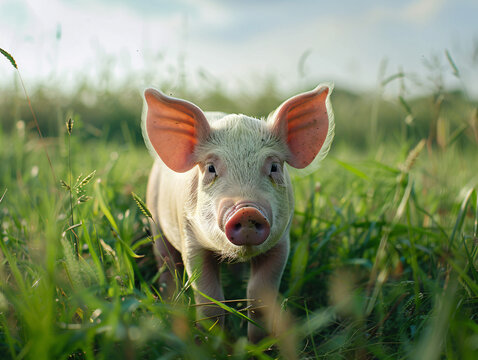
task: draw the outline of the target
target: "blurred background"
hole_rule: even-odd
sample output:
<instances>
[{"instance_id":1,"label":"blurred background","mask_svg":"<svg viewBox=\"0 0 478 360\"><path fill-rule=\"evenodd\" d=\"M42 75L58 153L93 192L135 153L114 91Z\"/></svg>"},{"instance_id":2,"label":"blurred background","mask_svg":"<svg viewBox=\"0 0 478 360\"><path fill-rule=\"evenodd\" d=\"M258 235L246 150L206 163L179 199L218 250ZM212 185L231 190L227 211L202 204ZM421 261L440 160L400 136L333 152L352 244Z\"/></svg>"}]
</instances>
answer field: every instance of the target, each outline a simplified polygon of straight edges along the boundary
<instances>
[{"instance_id":1,"label":"blurred background","mask_svg":"<svg viewBox=\"0 0 478 360\"><path fill-rule=\"evenodd\" d=\"M293 175L296 203L291 232L291 254L282 279L283 308L295 315L297 326L282 325L289 349L300 349L300 358L396 359L477 359L478 343L478 191L478 0L344 0L330 1L241 0L0 0L0 48L13 55L19 71L0 53L0 350L1 358L68 359L230 358L233 347L237 358L269 358L264 351L270 344L253 346L244 339L246 321L229 315L234 343L226 342L220 333L203 333L194 325L192 307L177 306L191 304L187 280L170 309L151 291L159 275L152 255L145 210L140 205L153 159L146 151L140 129L143 90L150 86L198 104L202 109L242 113L258 117L266 116L287 98L327 81L336 84L332 98L337 132L329 154L317 172L303 177ZM244 299L246 272L231 270L222 277L228 299ZM293 359L279 341L283 358ZM38 120L44 138L38 135L33 113ZM242 300L235 305L239 311L246 305ZM134 252L148 256L135 259Z\"/></svg>"},{"instance_id":2,"label":"blurred background","mask_svg":"<svg viewBox=\"0 0 478 360\"><path fill-rule=\"evenodd\" d=\"M76 115L86 127L88 136L116 139L120 133L141 143L138 121L142 105L141 94L145 87L153 86L178 97L185 97L208 110L239 112L264 117L286 98L300 91L308 90L323 82L334 82L336 90L333 100L337 114L337 126L341 133L341 139L364 145L367 137L378 137L380 130L402 142L404 134L421 138L429 135L436 123L431 116L429 103L415 105L418 99L436 102L445 92L454 98L447 117L450 134L471 116L455 109L478 96L478 4L475 0L337 1L256 1L182 0L176 1L118 0L0 0L0 46L13 55L38 113L44 133L55 136L65 117ZM18 77L6 59L0 60L0 125L8 131L13 125L12 119L30 120ZM446 100L440 108L447 112Z\"/></svg>"}]
</instances>

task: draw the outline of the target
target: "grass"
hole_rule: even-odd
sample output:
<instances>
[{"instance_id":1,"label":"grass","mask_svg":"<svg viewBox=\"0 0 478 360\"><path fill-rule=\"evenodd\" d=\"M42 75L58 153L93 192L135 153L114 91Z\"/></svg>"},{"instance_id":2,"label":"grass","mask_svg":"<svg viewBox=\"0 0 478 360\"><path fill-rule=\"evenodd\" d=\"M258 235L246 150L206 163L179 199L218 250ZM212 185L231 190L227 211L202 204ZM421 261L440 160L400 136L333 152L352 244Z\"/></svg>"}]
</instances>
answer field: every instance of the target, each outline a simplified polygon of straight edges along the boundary
<instances>
[{"instance_id":1,"label":"grass","mask_svg":"<svg viewBox=\"0 0 478 360\"><path fill-rule=\"evenodd\" d=\"M2 359L209 359L213 358L362 359L475 359L478 352L478 281L477 263L478 229L476 102L456 93L436 92L426 98L369 101L369 97L338 90L333 100L336 111L337 139L321 168L309 177L294 177L297 206L291 233L292 246L275 315L279 322L279 336L251 345L245 337L247 320L234 313L243 309L247 268L237 265L226 266L222 275L227 299L239 301L228 303L227 329L224 333L210 323L201 328L196 326L190 281L183 277L180 291L173 304L161 301L145 214L133 192L143 198L152 160L139 138L140 95L118 107L117 93L93 93L101 106L81 107L73 97L61 102L43 101L36 90L31 100L46 137L41 141L31 127L24 103L12 91L2 90L4 102L0 130L0 237L0 353ZM242 101L214 90L198 98L201 105L229 111L242 102L250 107L239 111L263 115L281 101L277 91L266 90L257 98L266 99L267 109L260 109L260 101ZM367 133L376 115L376 134ZM95 119L94 112L106 117L104 125ZM75 119L69 135L65 122ZM45 148L50 156L55 175L51 171ZM45 98L54 99L54 91Z\"/></svg>"}]
</instances>

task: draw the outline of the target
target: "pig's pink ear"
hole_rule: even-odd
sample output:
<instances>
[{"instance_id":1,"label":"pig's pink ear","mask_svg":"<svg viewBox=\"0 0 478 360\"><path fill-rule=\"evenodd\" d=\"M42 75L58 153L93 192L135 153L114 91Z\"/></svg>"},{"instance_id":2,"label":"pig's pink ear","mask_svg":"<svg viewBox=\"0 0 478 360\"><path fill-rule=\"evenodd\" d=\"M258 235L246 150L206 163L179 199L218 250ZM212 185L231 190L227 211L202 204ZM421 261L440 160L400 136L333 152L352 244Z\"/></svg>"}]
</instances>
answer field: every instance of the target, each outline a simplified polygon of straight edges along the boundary
<instances>
[{"instance_id":1,"label":"pig's pink ear","mask_svg":"<svg viewBox=\"0 0 478 360\"><path fill-rule=\"evenodd\" d=\"M293 167L299 169L303 169L313 162L323 147L325 151L325 156L333 136L333 115L332 110L328 108L328 96L331 89L326 85L319 86L313 90L293 97L281 104L272 116L272 131L286 142L290 152L290 158L286 161Z\"/></svg>"},{"instance_id":2,"label":"pig's pink ear","mask_svg":"<svg viewBox=\"0 0 478 360\"><path fill-rule=\"evenodd\" d=\"M196 145L200 142L206 139L209 134L210 128L207 120L203 112L195 105L186 101L169 97L153 89L147 89L144 94L147 105L147 110L144 127L148 138L152 146L164 163L172 170L178 172L185 172L191 169L196 163L194 152Z\"/></svg>"}]
</instances>

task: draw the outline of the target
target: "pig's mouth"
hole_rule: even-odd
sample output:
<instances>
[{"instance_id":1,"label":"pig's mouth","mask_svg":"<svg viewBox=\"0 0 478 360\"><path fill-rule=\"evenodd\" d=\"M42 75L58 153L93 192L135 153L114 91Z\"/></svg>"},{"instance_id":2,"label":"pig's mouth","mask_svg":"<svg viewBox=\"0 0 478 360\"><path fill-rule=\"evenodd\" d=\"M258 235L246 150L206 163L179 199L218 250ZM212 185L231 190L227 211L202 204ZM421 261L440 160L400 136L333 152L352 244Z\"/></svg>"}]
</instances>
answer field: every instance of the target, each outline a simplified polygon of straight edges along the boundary
<instances>
[{"instance_id":1,"label":"pig's mouth","mask_svg":"<svg viewBox=\"0 0 478 360\"><path fill-rule=\"evenodd\" d=\"M262 244L269 237L271 225L266 215L264 210L260 209L255 203L244 202L236 204L224 212L221 230L223 231L230 242L237 246L258 245Z\"/></svg>"}]
</instances>

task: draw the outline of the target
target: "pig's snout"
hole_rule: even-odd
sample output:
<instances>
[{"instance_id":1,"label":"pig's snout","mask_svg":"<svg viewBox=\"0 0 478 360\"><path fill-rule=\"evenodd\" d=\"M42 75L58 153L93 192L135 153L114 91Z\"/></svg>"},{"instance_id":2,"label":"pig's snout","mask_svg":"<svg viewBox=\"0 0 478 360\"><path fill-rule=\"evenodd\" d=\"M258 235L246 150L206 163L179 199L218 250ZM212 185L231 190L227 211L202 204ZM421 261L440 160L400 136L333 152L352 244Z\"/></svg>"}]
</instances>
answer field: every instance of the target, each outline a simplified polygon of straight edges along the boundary
<instances>
[{"instance_id":1,"label":"pig's snout","mask_svg":"<svg viewBox=\"0 0 478 360\"><path fill-rule=\"evenodd\" d=\"M225 223L224 230L225 234L229 241L238 246L249 245L260 245L266 240L270 233L270 223L260 211L254 207L249 206L237 209L233 214L229 216Z\"/></svg>"}]
</instances>

